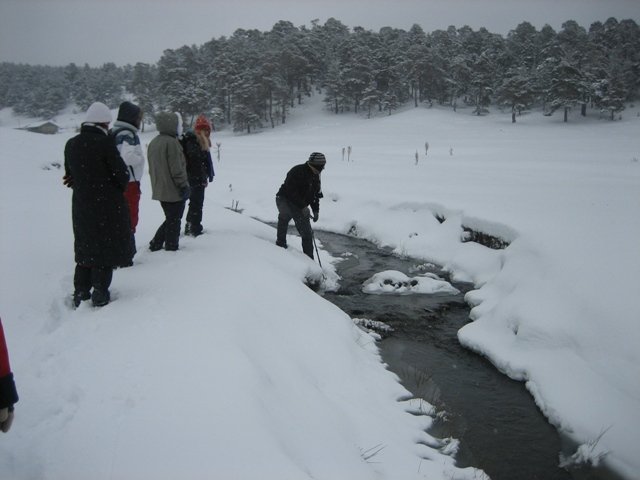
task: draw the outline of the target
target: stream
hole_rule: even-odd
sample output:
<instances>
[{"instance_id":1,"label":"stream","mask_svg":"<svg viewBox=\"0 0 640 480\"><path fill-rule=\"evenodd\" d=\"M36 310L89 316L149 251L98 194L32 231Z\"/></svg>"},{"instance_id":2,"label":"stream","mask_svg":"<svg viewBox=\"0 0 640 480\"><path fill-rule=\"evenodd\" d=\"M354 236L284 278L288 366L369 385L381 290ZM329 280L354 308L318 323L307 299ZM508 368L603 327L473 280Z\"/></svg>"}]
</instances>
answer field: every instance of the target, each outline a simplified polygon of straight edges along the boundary
<instances>
[{"instance_id":1,"label":"stream","mask_svg":"<svg viewBox=\"0 0 640 480\"><path fill-rule=\"evenodd\" d=\"M461 293L455 294L417 294L403 295L362 293L362 284L376 273L396 269L411 278L430 271L449 281L439 267L415 259L400 257L367 241L354 237L318 231L315 236L332 256L344 258L335 266L341 279L338 291L322 293L324 297L354 318L383 322L393 329L379 343L383 360L412 394L427 401L446 414L438 419L429 433L438 438L453 437L461 442L456 458L457 465L479 467L494 480L546 480L597 479L606 478L593 471L570 472L558 466L560 452L569 447L541 413L523 383L509 379L483 357L463 348L457 340L457 331L469 321L469 307L464 301L464 294L474 287L470 284L451 282Z\"/></svg>"}]
</instances>

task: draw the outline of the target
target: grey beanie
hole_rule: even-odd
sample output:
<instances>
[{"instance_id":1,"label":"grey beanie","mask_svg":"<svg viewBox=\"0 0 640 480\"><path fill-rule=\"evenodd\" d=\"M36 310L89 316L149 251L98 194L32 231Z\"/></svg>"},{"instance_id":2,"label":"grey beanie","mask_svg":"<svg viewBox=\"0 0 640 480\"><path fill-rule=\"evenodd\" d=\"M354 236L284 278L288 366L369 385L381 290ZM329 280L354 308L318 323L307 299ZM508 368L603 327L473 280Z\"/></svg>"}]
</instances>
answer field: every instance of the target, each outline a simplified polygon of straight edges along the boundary
<instances>
[{"instance_id":1,"label":"grey beanie","mask_svg":"<svg viewBox=\"0 0 640 480\"><path fill-rule=\"evenodd\" d=\"M324 166L326 163L326 159L324 154L319 152L313 152L309 157L308 163L314 166Z\"/></svg>"}]
</instances>

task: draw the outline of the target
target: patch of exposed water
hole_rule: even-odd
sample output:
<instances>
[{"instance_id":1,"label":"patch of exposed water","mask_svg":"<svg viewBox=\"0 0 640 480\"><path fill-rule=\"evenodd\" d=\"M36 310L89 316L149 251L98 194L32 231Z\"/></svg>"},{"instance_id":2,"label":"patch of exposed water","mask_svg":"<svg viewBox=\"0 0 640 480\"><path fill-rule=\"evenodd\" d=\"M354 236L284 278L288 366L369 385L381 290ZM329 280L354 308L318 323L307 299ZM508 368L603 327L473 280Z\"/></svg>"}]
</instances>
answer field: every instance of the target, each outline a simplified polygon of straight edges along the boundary
<instances>
[{"instance_id":1,"label":"patch of exposed water","mask_svg":"<svg viewBox=\"0 0 640 480\"><path fill-rule=\"evenodd\" d=\"M382 322L394 330L379 342L382 356L389 369L398 375L402 383L414 396L425 399L443 413L429 433L439 438L452 437L461 441L456 459L459 466L472 466L482 469L494 480L540 480L601 479L609 477L591 470L570 472L559 467L561 451L568 446L539 410L522 382L513 381L496 370L485 358L463 348L457 340L457 331L468 322L469 308L462 298L473 285L451 282L461 293L453 294L371 295L362 292L363 283L377 273L392 270L400 271L410 277L432 272L448 280L439 267L412 259L397 256L362 239L325 232L316 232L316 236L333 256L344 258L336 267L341 280L338 292L324 292L325 297L352 317Z\"/></svg>"}]
</instances>

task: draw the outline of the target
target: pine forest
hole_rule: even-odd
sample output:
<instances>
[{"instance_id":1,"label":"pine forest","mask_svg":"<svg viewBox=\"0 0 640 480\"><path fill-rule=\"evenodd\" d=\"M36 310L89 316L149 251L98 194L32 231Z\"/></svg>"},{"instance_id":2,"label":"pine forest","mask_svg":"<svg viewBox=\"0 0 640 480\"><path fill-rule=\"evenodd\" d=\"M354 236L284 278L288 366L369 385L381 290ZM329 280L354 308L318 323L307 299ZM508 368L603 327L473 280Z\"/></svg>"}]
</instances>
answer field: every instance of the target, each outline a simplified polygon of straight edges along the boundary
<instances>
[{"instance_id":1,"label":"pine forest","mask_svg":"<svg viewBox=\"0 0 640 480\"><path fill-rule=\"evenodd\" d=\"M634 21L610 19L592 24L588 29L569 19L558 32L548 25L539 30L527 22L522 22L504 37L481 28L476 31L467 26L426 32L417 24L407 31L386 26L377 32L360 27L350 28L332 17L322 25L314 20L309 27L297 27L287 21L278 21L269 32L239 29L229 37L215 38L204 44L167 49L156 64L140 63L122 66L108 63L96 68L85 65L49 66L0 63L0 108L12 107L16 113L50 120L69 104L85 110L93 101L102 101L114 109L124 98L138 102L151 122L154 112L165 110L180 112L188 123L199 113L206 113L214 120L216 129L227 128L248 132L284 124L290 112L308 96L321 94L327 109L337 114L389 115L401 107L439 105L456 109L463 106L475 115L485 115L493 109L510 112L513 123L522 112L534 110L544 115L562 114L566 122L570 110L575 109L585 116L589 110L614 121L629 103L637 100L640 93L640 29Z\"/></svg>"}]
</instances>

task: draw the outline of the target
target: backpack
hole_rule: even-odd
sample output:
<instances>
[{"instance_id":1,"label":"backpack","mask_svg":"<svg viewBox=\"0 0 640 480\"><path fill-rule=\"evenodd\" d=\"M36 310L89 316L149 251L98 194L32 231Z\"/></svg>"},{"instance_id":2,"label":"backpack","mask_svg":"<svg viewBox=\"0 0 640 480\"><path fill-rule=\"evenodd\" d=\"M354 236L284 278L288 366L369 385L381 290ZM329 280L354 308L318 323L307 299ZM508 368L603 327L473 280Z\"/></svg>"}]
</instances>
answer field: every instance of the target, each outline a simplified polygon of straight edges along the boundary
<instances>
[{"instance_id":1,"label":"backpack","mask_svg":"<svg viewBox=\"0 0 640 480\"><path fill-rule=\"evenodd\" d=\"M117 136L120 132L125 131L131 132L131 133L135 139L136 134L137 133L130 128L121 126L115 129L110 129L109 131L109 135L112 139L113 138L115 144L116 138ZM130 172L132 178L136 181L138 181L135 175L133 167L129 165L128 168Z\"/></svg>"}]
</instances>

